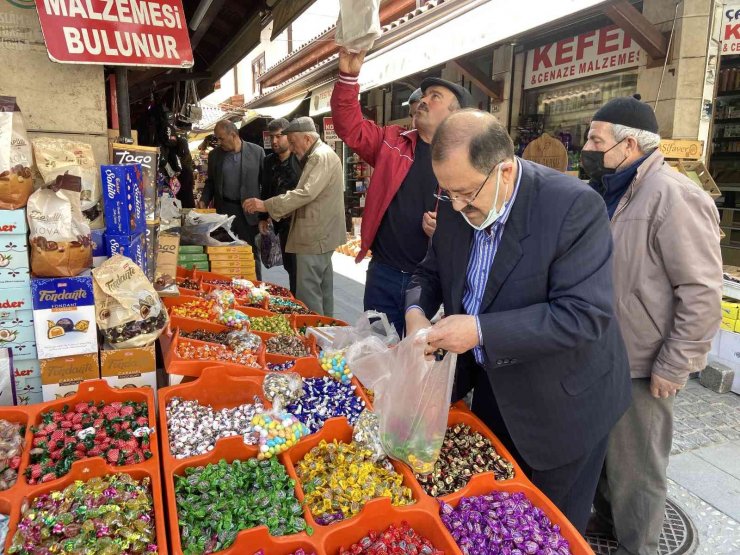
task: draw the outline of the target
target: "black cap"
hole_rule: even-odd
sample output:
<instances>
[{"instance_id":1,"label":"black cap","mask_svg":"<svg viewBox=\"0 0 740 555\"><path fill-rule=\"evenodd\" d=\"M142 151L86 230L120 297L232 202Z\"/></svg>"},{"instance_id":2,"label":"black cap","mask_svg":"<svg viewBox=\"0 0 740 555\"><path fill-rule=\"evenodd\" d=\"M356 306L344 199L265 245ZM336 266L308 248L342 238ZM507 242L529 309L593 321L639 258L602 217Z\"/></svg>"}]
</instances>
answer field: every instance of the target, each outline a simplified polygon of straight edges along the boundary
<instances>
[{"instance_id":1,"label":"black cap","mask_svg":"<svg viewBox=\"0 0 740 555\"><path fill-rule=\"evenodd\" d=\"M641 96L637 94L633 96L613 98L601 107L593 116L592 121L598 121L627 126L636 129L648 131L657 134L659 131L658 123L653 108L647 104L640 101Z\"/></svg>"},{"instance_id":2,"label":"black cap","mask_svg":"<svg viewBox=\"0 0 740 555\"><path fill-rule=\"evenodd\" d=\"M436 85L446 88L452 92L456 97L462 109L463 108L468 108L475 107L473 98L469 91L457 84L440 78L432 77L428 77L423 80L420 87L422 91L426 91L428 87Z\"/></svg>"}]
</instances>

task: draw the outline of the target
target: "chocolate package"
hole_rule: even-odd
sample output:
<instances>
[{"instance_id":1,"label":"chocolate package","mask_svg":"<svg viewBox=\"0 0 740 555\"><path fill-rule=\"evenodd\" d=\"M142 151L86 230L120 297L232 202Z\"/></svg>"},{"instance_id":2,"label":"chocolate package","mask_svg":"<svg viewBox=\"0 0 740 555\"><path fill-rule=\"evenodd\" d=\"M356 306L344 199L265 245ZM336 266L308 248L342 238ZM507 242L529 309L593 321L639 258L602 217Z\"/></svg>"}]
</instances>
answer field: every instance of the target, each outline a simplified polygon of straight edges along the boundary
<instances>
[{"instance_id":1,"label":"chocolate package","mask_svg":"<svg viewBox=\"0 0 740 555\"><path fill-rule=\"evenodd\" d=\"M146 231L145 207L144 205L142 168L140 164L130 164L128 165L104 165L100 168L104 189L103 201L107 233L125 236L137 235Z\"/></svg>"},{"instance_id":2,"label":"chocolate package","mask_svg":"<svg viewBox=\"0 0 740 555\"><path fill-rule=\"evenodd\" d=\"M66 174L57 177L53 185L35 191L28 200L27 213L30 235L31 270L34 275L40 277L68 277L77 276L83 271L92 267L92 251L89 225L83 220L80 204L81 181L79 177Z\"/></svg>"},{"instance_id":3,"label":"chocolate package","mask_svg":"<svg viewBox=\"0 0 740 555\"><path fill-rule=\"evenodd\" d=\"M160 233L158 237L154 286L160 296L175 296L179 295L179 290L177 286L176 280L178 261L178 252L180 237L177 233L172 231Z\"/></svg>"},{"instance_id":4,"label":"chocolate package","mask_svg":"<svg viewBox=\"0 0 740 555\"><path fill-rule=\"evenodd\" d=\"M33 191L32 152L30 143L27 137L23 117L14 97L0 96L0 209L12 210L24 207Z\"/></svg>"},{"instance_id":5,"label":"chocolate package","mask_svg":"<svg viewBox=\"0 0 740 555\"><path fill-rule=\"evenodd\" d=\"M167 325L168 320L167 313L156 292L140 267L132 260L121 255L114 255L93 271L94 290L96 309L96 320L107 344L112 348L123 349L148 345L157 339Z\"/></svg>"},{"instance_id":6,"label":"chocolate package","mask_svg":"<svg viewBox=\"0 0 740 555\"><path fill-rule=\"evenodd\" d=\"M88 223L95 228L103 228L102 194L99 174L91 144L61 138L41 137L32 141L37 168L46 186L56 182L58 176L66 174L74 175L80 178L81 185L80 202L82 213Z\"/></svg>"}]
</instances>

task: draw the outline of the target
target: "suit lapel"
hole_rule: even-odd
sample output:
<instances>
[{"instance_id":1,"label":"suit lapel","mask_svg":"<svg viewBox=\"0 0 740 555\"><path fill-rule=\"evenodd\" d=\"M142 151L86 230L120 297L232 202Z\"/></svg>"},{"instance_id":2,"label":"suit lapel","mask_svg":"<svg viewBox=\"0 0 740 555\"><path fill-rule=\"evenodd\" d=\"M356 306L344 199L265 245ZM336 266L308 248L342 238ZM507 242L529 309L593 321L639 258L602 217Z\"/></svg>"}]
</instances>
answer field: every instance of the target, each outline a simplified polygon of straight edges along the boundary
<instances>
[{"instance_id":1,"label":"suit lapel","mask_svg":"<svg viewBox=\"0 0 740 555\"><path fill-rule=\"evenodd\" d=\"M453 302L453 314L459 314L463 312L463 296L466 279L470 251L473 235L473 230L465 221L459 213L455 212L449 207L452 219L458 227L456 232L449 235L454 238L454 242L447 247L452 251L451 263L453 279L451 286L451 298Z\"/></svg>"},{"instance_id":2,"label":"suit lapel","mask_svg":"<svg viewBox=\"0 0 740 555\"><path fill-rule=\"evenodd\" d=\"M514 205L504 228L503 235L495 256L480 308L479 313L484 313L494 301L504 283L523 255L521 241L529 235L529 216L534 191L526 167L526 163L522 161L521 169L522 173L519 189Z\"/></svg>"}]
</instances>

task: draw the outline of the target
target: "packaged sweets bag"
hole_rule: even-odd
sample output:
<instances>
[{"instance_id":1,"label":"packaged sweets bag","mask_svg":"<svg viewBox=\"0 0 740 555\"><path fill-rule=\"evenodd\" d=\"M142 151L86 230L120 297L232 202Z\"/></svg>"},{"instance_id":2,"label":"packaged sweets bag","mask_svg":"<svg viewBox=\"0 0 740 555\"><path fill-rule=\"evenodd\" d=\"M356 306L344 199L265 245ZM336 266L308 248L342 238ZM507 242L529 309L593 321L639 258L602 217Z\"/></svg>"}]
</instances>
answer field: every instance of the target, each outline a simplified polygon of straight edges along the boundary
<instances>
[{"instance_id":1,"label":"packaged sweets bag","mask_svg":"<svg viewBox=\"0 0 740 555\"><path fill-rule=\"evenodd\" d=\"M97 228L103 227L102 193L99 170L96 164L91 144L61 138L47 137L40 137L32 141L37 169L46 185L53 183L59 175L68 174L78 176L81 182L80 204L83 215L91 226Z\"/></svg>"},{"instance_id":2,"label":"packaged sweets bag","mask_svg":"<svg viewBox=\"0 0 740 555\"><path fill-rule=\"evenodd\" d=\"M80 195L81 185L79 176L62 175L57 177L53 185L35 191L28 199L27 214L30 236L31 271L34 275L40 277L75 277L84 270L92 267L92 249L90 228L83 218L80 207Z\"/></svg>"},{"instance_id":3,"label":"packaged sweets bag","mask_svg":"<svg viewBox=\"0 0 740 555\"><path fill-rule=\"evenodd\" d=\"M33 191L32 155L30 143L27 137L23 117L14 97L0 96L0 209L12 210L24 207Z\"/></svg>"},{"instance_id":4,"label":"packaged sweets bag","mask_svg":"<svg viewBox=\"0 0 740 555\"><path fill-rule=\"evenodd\" d=\"M103 334L105 340L112 348L121 349L146 346L157 339L168 323L167 313L155 289L142 270L134 261L121 255L114 255L93 271L93 281L97 324Z\"/></svg>"},{"instance_id":5,"label":"packaged sweets bag","mask_svg":"<svg viewBox=\"0 0 740 555\"><path fill-rule=\"evenodd\" d=\"M335 42L351 52L358 52L372 48L375 40L381 36L381 30L379 12L381 0L339 0L340 10L336 28Z\"/></svg>"}]
</instances>

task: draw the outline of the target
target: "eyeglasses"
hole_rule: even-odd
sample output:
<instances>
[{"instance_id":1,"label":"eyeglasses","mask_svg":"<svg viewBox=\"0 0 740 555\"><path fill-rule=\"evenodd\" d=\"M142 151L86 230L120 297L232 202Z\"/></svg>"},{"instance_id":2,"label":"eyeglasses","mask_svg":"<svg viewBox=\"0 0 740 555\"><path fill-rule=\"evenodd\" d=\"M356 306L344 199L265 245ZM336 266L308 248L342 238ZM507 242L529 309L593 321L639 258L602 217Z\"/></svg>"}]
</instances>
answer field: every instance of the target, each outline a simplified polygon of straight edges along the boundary
<instances>
[{"instance_id":1,"label":"eyeglasses","mask_svg":"<svg viewBox=\"0 0 740 555\"><path fill-rule=\"evenodd\" d=\"M495 164L489 171L485 179L472 197L473 198L466 199L460 196L451 196L447 190L440 188L441 194L434 193L434 197L440 201L451 203L457 201L465 203L466 206L470 206L475 200L490 177L494 170L499 164Z\"/></svg>"}]
</instances>

